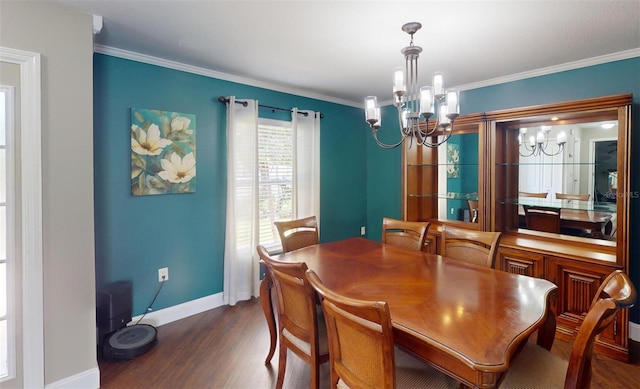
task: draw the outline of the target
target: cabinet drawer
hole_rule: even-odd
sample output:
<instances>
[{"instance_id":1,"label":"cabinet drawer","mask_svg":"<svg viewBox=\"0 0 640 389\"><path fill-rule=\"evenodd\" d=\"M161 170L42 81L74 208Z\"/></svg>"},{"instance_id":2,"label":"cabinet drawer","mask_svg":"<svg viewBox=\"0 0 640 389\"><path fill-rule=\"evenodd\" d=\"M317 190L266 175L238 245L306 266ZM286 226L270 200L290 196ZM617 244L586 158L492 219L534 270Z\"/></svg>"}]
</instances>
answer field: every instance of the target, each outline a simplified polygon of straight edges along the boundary
<instances>
[{"instance_id":1,"label":"cabinet drawer","mask_svg":"<svg viewBox=\"0 0 640 389\"><path fill-rule=\"evenodd\" d=\"M495 268L511 273L535 277L540 278L544 278L543 255L535 253L507 248L499 248Z\"/></svg>"}]
</instances>

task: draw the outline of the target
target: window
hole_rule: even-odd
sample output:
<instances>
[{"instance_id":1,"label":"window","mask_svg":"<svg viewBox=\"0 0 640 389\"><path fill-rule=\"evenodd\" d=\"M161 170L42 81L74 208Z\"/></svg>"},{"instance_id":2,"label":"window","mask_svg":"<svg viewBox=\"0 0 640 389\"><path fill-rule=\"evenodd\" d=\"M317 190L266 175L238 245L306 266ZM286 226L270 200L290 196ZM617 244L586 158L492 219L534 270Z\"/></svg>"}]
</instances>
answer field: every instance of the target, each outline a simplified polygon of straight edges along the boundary
<instances>
[{"instance_id":1,"label":"window","mask_svg":"<svg viewBox=\"0 0 640 389\"><path fill-rule=\"evenodd\" d=\"M15 334L14 330L15 320L13 308L14 291L12 254L13 248L11 244L11 231L14 231L12 201L11 194L13 189L12 176L11 172L13 167L11 146L13 123L13 87L0 86L0 381L12 378L15 374Z\"/></svg>"},{"instance_id":2,"label":"window","mask_svg":"<svg viewBox=\"0 0 640 389\"><path fill-rule=\"evenodd\" d=\"M292 126L290 122L265 119L260 118L258 122L258 178L259 244L269 248L275 248L281 244L274 223L275 221L292 219L294 214L293 205L294 172L293 161L294 155Z\"/></svg>"}]
</instances>

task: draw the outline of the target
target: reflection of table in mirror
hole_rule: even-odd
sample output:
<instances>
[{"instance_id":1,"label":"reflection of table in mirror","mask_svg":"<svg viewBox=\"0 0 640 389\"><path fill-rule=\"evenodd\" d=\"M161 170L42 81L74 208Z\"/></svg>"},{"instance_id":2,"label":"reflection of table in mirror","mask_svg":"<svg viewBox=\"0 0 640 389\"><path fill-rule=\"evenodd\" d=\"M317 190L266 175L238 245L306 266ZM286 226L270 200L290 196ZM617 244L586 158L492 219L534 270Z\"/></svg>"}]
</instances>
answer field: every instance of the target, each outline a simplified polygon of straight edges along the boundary
<instances>
[{"instance_id":1,"label":"reflection of table in mirror","mask_svg":"<svg viewBox=\"0 0 640 389\"><path fill-rule=\"evenodd\" d=\"M604 211L593 210L594 206L593 201L561 200L554 200L522 198L519 201L518 211L521 225L525 225L525 213L522 205L531 205L560 208L561 229L567 229L586 230L590 231L592 237L601 238L611 230L611 226L606 226L612 219L613 213Z\"/></svg>"}]
</instances>

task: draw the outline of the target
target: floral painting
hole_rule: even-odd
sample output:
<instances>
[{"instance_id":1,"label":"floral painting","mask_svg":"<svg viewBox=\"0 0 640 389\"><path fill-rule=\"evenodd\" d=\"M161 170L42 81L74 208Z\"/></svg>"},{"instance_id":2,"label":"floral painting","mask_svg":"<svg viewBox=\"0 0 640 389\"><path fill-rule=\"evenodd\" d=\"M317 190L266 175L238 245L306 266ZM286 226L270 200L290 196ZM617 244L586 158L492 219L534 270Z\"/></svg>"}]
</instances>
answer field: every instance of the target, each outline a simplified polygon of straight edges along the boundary
<instances>
[{"instance_id":1,"label":"floral painting","mask_svg":"<svg viewBox=\"0 0 640 389\"><path fill-rule=\"evenodd\" d=\"M459 145L457 144L447 143L447 178L458 178L460 174L459 166L460 158Z\"/></svg>"},{"instance_id":2,"label":"floral painting","mask_svg":"<svg viewBox=\"0 0 640 389\"><path fill-rule=\"evenodd\" d=\"M196 189L196 139L195 135L196 123L196 115L149 109L131 108L131 191L134 196L176 193L194 193Z\"/></svg>"}]
</instances>

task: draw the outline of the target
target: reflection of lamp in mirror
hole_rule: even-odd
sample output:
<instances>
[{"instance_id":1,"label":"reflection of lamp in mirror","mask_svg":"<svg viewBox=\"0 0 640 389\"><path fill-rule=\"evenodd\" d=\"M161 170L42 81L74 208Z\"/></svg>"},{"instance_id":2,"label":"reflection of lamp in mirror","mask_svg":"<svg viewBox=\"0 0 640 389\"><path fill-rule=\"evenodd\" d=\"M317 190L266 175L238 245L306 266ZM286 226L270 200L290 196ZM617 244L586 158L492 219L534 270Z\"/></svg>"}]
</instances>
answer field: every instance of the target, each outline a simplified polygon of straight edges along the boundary
<instances>
[{"instance_id":1,"label":"reflection of lamp in mirror","mask_svg":"<svg viewBox=\"0 0 640 389\"><path fill-rule=\"evenodd\" d=\"M549 133L551 129L551 126L541 126L535 136L531 135L526 139L528 128L520 128L518 138L518 142L520 155L525 157L532 156L536 156L543 154L550 156L554 156L560 154L564 149L567 139L566 132L560 131L557 135L556 141L558 148L556 151L552 151L549 145Z\"/></svg>"}]
</instances>

